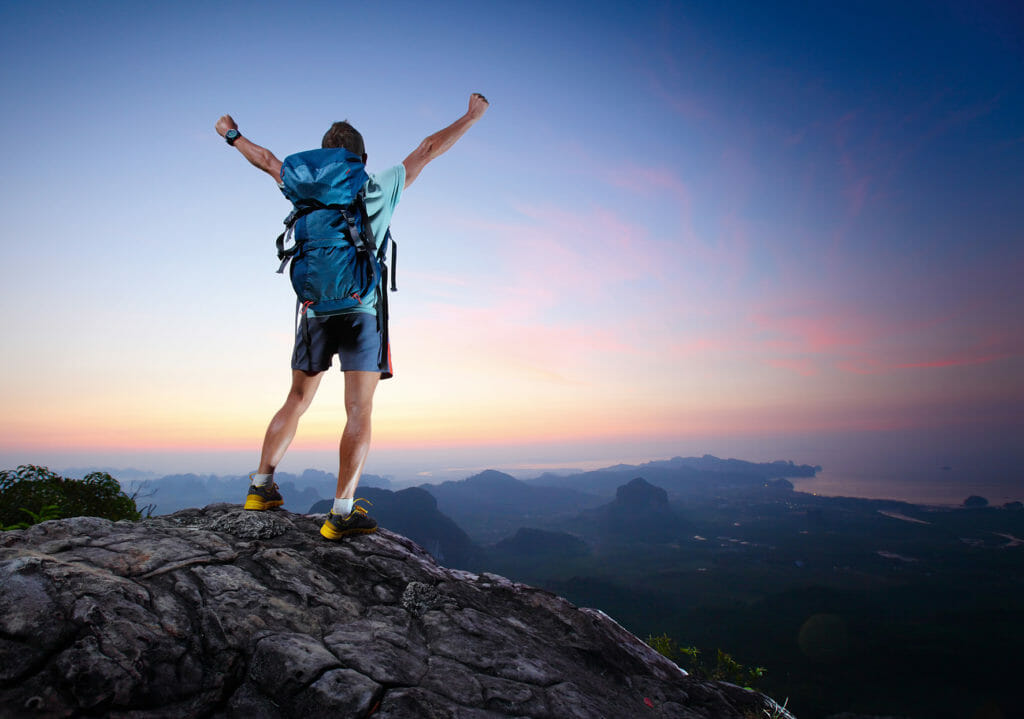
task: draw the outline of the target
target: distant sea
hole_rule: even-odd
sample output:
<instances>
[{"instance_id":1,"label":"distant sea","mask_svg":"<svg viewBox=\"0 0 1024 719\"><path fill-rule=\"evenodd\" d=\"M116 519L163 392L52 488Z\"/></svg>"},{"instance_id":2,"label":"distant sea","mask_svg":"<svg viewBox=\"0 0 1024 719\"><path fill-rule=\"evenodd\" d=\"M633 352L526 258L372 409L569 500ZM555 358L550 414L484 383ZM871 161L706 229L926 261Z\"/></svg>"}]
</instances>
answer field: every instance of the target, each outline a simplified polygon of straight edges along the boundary
<instances>
[{"instance_id":1,"label":"distant sea","mask_svg":"<svg viewBox=\"0 0 1024 719\"><path fill-rule=\"evenodd\" d=\"M889 499L930 506L960 506L967 497L977 495L986 498L993 507L1012 501L1024 501L1024 484L1019 482L997 481L990 478L972 477L970 472L953 468L922 471L905 471L893 474L873 472L856 473L844 470L820 471L815 478L789 478L797 491L826 496L842 496L875 499Z\"/></svg>"}]
</instances>

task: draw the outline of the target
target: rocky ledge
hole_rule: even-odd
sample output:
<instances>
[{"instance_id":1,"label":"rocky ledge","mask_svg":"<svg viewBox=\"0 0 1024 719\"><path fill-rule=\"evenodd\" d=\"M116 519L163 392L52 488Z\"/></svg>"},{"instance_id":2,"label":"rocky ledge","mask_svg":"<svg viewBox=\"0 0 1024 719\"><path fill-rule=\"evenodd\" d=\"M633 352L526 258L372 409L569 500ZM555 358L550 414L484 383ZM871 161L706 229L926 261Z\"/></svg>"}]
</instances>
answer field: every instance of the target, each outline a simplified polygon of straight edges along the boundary
<instances>
[{"instance_id":1,"label":"rocky ledge","mask_svg":"<svg viewBox=\"0 0 1024 719\"><path fill-rule=\"evenodd\" d=\"M760 719L777 706L768 697L727 684L701 681L687 675L599 611L577 608L557 596L489 574L478 575L441 568L417 544L387 531L331 543L318 536L320 517L279 512L246 512L232 505L213 505L137 522L117 522L85 517L54 521L0 534L0 710L2 716L207 717L338 717L483 719L491 717L572 718L655 717Z\"/></svg>"}]
</instances>

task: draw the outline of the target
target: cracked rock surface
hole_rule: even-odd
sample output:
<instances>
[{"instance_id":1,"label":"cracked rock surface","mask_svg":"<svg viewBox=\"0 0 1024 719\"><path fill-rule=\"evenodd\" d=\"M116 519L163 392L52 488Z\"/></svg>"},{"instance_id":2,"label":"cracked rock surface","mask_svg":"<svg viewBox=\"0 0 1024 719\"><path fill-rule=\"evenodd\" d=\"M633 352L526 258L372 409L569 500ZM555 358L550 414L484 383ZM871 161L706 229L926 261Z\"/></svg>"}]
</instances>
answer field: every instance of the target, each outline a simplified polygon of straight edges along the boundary
<instances>
[{"instance_id":1,"label":"cracked rock surface","mask_svg":"<svg viewBox=\"0 0 1024 719\"><path fill-rule=\"evenodd\" d=\"M737 719L762 716L765 697L728 684L700 681L688 676L600 612L577 608L553 594L498 577L444 569L412 541L387 531L328 543L317 533L323 517L277 512L247 512L234 505L213 505L137 522L115 522L82 516L0 534L0 716L207 717L340 717L480 719L510 717L573 719L648 717Z\"/></svg>"}]
</instances>

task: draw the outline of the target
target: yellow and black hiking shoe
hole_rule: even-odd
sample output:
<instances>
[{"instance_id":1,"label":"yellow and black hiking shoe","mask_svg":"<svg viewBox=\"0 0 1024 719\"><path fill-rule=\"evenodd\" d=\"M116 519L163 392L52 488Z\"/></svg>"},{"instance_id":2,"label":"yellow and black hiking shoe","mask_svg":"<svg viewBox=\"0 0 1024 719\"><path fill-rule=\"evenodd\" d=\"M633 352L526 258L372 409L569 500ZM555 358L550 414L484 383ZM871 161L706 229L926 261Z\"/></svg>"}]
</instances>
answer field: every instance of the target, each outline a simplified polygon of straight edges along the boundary
<instances>
[{"instance_id":1,"label":"yellow and black hiking shoe","mask_svg":"<svg viewBox=\"0 0 1024 719\"><path fill-rule=\"evenodd\" d=\"M376 532L378 526L376 521L367 515L367 510L361 506L353 506L352 512L346 516L339 515L330 511L320 531L321 535L327 539L334 540L350 535L361 534L368 534ZM364 499L357 499L356 501L369 501Z\"/></svg>"},{"instance_id":2,"label":"yellow and black hiking shoe","mask_svg":"<svg viewBox=\"0 0 1024 719\"><path fill-rule=\"evenodd\" d=\"M284 502L282 497L275 482L270 481L261 486L250 485L244 506L245 510L264 510L271 509L282 506Z\"/></svg>"}]
</instances>

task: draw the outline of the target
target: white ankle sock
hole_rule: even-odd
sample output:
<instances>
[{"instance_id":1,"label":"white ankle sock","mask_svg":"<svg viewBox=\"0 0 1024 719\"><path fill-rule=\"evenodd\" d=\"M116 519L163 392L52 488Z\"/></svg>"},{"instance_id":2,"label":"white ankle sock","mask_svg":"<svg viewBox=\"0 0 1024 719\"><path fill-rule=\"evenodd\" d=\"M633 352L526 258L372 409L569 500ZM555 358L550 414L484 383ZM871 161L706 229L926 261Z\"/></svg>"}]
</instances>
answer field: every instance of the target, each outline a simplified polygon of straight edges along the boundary
<instances>
[{"instance_id":1,"label":"white ankle sock","mask_svg":"<svg viewBox=\"0 0 1024 719\"><path fill-rule=\"evenodd\" d=\"M252 473L252 484L257 487L260 487L265 485L273 479L273 473L267 474Z\"/></svg>"},{"instance_id":2,"label":"white ankle sock","mask_svg":"<svg viewBox=\"0 0 1024 719\"><path fill-rule=\"evenodd\" d=\"M352 498L335 498L332 510L335 515L345 516L349 515L352 511L354 499Z\"/></svg>"}]
</instances>

